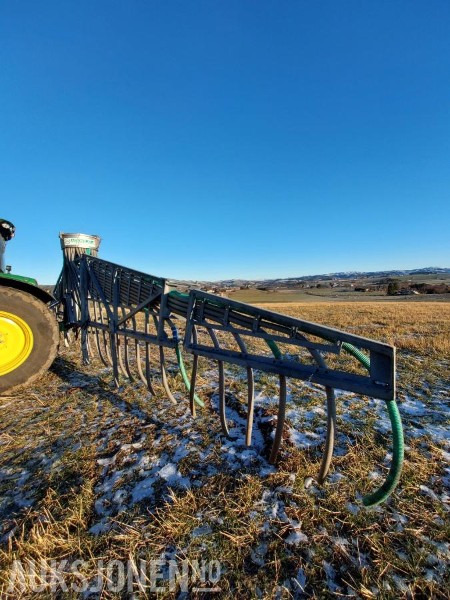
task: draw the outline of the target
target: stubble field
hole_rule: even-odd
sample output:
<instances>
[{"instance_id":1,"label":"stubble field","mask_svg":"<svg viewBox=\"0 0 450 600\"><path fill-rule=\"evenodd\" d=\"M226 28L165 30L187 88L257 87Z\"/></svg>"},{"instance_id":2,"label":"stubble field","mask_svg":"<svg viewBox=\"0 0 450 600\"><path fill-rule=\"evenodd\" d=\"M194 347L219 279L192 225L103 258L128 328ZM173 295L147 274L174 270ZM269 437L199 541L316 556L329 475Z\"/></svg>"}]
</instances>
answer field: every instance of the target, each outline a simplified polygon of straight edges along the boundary
<instances>
[{"instance_id":1,"label":"stubble field","mask_svg":"<svg viewBox=\"0 0 450 600\"><path fill-rule=\"evenodd\" d=\"M192 420L185 390L174 361L170 368L170 383L179 404L171 405L155 377L156 396L151 396L140 382L126 382L117 390L111 386L111 373L97 360L82 366L77 344L64 348L46 377L22 392L0 398L0 597L5 598L61 597L62 590L44 578L33 581L25 576L30 565L46 565L50 571L63 561L64 598L156 598L151 586L159 585L158 598L227 598L448 598L450 463L448 361L450 346L450 311L448 303L362 303L319 303L270 305L271 309L397 345L398 353L398 400L405 427L405 466L400 486L388 502L371 510L362 507L361 496L379 486L390 465L390 437L384 403L348 393L338 395L338 433L331 473L326 484L305 486L305 479L317 475L325 433L324 392L316 385L289 381L286 432L276 469L267 460L276 413L277 379L263 374L257 375L253 448L244 446L246 389L244 375L238 368L227 370L227 413L233 437L230 441L222 436L217 410L217 373L214 365L201 360L199 393L206 405ZM112 559L132 565L125 586L115 585L107 566ZM171 590L167 563L188 565L188 578ZM138 577L141 563L160 559L161 579ZM215 562L214 582L195 570ZM25 577L18 577L15 560L24 566ZM80 575L86 576L85 590L77 591ZM80 560L78 575L69 570L74 560Z\"/></svg>"}]
</instances>

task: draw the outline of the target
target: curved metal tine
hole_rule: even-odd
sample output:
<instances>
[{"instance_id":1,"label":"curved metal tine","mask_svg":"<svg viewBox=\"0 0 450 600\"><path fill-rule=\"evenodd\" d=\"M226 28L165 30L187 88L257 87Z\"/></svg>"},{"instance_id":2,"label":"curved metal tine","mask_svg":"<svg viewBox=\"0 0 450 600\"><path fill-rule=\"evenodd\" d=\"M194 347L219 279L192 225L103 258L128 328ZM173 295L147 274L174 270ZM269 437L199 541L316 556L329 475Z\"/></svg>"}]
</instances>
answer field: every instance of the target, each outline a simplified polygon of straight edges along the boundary
<instances>
[{"instance_id":1,"label":"curved metal tine","mask_svg":"<svg viewBox=\"0 0 450 600\"><path fill-rule=\"evenodd\" d=\"M84 365L88 365L90 362L90 357L88 347L88 332L87 328L83 326L81 329L81 343L82 361Z\"/></svg>"},{"instance_id":2,"label":"curved metal tine","mask_svg":"<svg viewBox=\"0 0 450 600\"><path fill-rule=\"evenodd\" d=\"M225 407L225 389L224 372L224 368L223 361L218 361L219 377L219 412L222 429L223 433L228 437L230 436L227 422L226 418Z\"/></svg>"},{"instance_id":3,"label":"curved metal tine","mask_svg":"<svg viewBox=\"0 0 450 600\"><path fill-rule=\"evenodd\" d=\"M103 354L101 350L101 347L98 328L94 328L95 330L95 338L97 351L101 361L105 366L108 366L108 363ZM97 323L97 303L94 299L93 303L94 313L94 318Z\"/></svg>"},{"instance_id":4,"label":"curved metal tine","mask_svg":"<svg viewBox=\"0 0 450 600\"><path fill-rule=\"evenodd\" d=\"M110 350L110 345L109 334L107 340L107 334L103 328L101 331L101 335L106 356L107 360L106 366L113 366L113 363ZM103 311L101 306L99 302L99 311L100 323L105 326L103 315ZM106 322L106 327L108 324Z\"/></svg>"},{"instance_id":5,"label":"curved metal tine","mask_svg":"<svg viewBox=\"0 0 450 600\"><path fill-rule=\"evenodd\" d=\"M114 363L112 358L111 349L111 335L110 333L106 334L105 332L104 336L105 340L105 346L107 358L110 365L110 366L114 366Z\"/></svg>"},{"instance_id":6,"label":"curved metal tine","mask_svg":"<svg viewBox=\"0 0 450 600\"><path fill-rule=\"evenodd\" d=\"M118 388L120 387L120 370L118 362L118 355L120 358L119 347L118 349L119 340L116 334L111 335L111 333L109 334L110 350L110 356L112 361L113 377L115 387Z\"/></svg>"},{"instance_id":7,"label":"curved metal tine","mask_svg":"<svg viewBox=\"0 0 450 600\"><path fill-rule=\"evenodd\" d=\"M219 375L219 414L223 433L228 437L230 437L228 426L226 418L225 405L225 391L224 368L223 361L217 360ZM207 328L207 330L213 342L215 348L219 350L220 346L215 333L213 329Z\"/></svg>"},{"instance_id":8,"label":"curved metal tine","mask_svg":"<svg viewBox=\"0 0 450 600\"><path fill-rule=\"evenodd\" d=\"M167 395L169 399L172 403L177 404L177 402L173 395L171 391L168 383L166 370L165 365L165 359L164 350L163 346L159 346L160 358L160 366L163 386Z\"/></svg>"},{"instance_id":9,"label":"curved metal tine","mask_svg":"<svg viewBox=\"0 0 450 600\"><path fill-rule=\"evenodd\" d=\"M124 335L123 337L124 357L126 373L130 381L134 381L134 377L132 375L129 364L129 354L128 349L129 351L128 340L128 336ZM124 307L120 306L122 317L124 317L126 313Z\"/></svg>"},{"instance_id":10,"label":"curved metal tine","mask_svg":"<svg viewBox=\"0 0 450 600\"><path fill-rule=\"evenodd\" d=\"M252 430L253 426L254 408L254 376L252 367L247 367L247 413L246 436L246 445L251 447ZM245 343L242 339L239 334L233 333L233 337L234 337L240 349L243 354L248 354L247 349Z\"/></svg>"},{"instance_id":11,"label":"curved metal tine","mask_svg":"<svg viewBox=\"0 0 450 600\"><path fill-rule=\"evenodd\" d=\"M197 373L198 363L198 355L193 353L193 363L192 367L190 384L189 397L190 410L193 417L197 416L196 415L196 409L194 397L195 395L195 390ZM194 345L196 345L198 337L196 327L194 324L192 327L192 340Z\"/></svg>"},{"instance_id":12,"label":"curved metal tine","mask_svg":"<svg viewBox=\"0 0 450 600\"><path fill-rule=\"evenodd\" d=\"M276 461L279 449L281 444L282 438L283 428L285 419L286 405L286 378L283 374L279 376L280 386L280 392L278 412L277 423L274 440L272 447L271 453L269 459L269 464L274 464Z\"/></svg>"},{"instance_id":13,"label":"curved metal tine","mask_svg":"<svg viewBox=\"0 0 450 600\"><path fill-rule=\"evenodd\" d=\"M327 433L324 451L319 471L318 480L319 485L323 483L328 473L332 458L334 447L336 424L336 407L334 389L327 386L326 388L327 400Z\"/></svg>"},{"instance_id":14,"label":"curved metal tine","mask_svg":"<svg viewBox=\"0 0 450 600\"><path fill-rule=\"evenodd\" d=\"M116 335L116 350L118 359L118 363L119 371L122 375L128 378L128 374L125 367L122 354L122 347L123 345L121 337L122 336Z\"/></svg>"},{"instance_id":15,"label":"curved metal tine","mask_svg":"<svg viewBox=\"0 0 450 600\"><path fill-rule=\"evenodd\" d=\"M327 398L327 428L325 445L318 476L318 483L323 483L329 470L334 449L336 426L336 406L334 389L327 386L325 387ZM319 351L314 349L309 349L310 353L320 368L326 368L327 366L323 357Z\"/></svg>"},{"instance_id":16,"label":"curved metal tine","mask_svg":"<svg viewBox=\"0 0 450 600\"><path fill-rule=\"evenodd\" d=\"M91 325L87 328L86 335L86 346L89 359L89 363L90 361L95 358L94 352L94 348L95 344L93 342L93 328ZM92 301L90 299L88 302L89 321L93 320L92 319L91 309L92 305Z\"/></svg>"},{"instance_id":17,"label":"curved metal tine","mask_svg":"<svg viewBox=\"0 0 450 600\"><path fill-rule=\"evenodd\" d=\"M143 383L148 389L151 394L154 395L154 391L151 385L151 383L146 377L143 372L142 368L141 357L141 349L140 344L138 339L135 339L135 348L136 360L137 370L140 378ZM133 330L137 331L135 315L132 318L133 326Z\"/></svg>"},{"instance_id":18,"label":"curved metal tine","mask_svg":"<svg viewBox=\"0 0 450 600\"><path fill-rule=\"evenodd\" d=\"M168 383L166 370L165 365L165 359L164 350L163 346L159 345L160 364L161 376L164 389L169 399L172 403L177 404L177 402L173 395L171 391ZM153 315L155 326L158 331L158 323L157 319L155 315Z\"/></svg>"},{"instance_id":19,"label":"curved metal tine","mask_svg":"<svg viewBox=\"0 0 450 600\"><path fill-rule=\"evenodd\" d=\"M150 354L149 343L145 341L145 377L148 389L152 395L156 395L152 384L150 369ZM149 314L148 310L145 310L145 333L148 334L149 330Z\"/></svg>"},{"instance_id":20,"label":"curved metal tine","mask_svg":"<svg viewBox=\"0 0 450 600\"><path fill-rule=\"evenodd\" d=\"M93 350L95 345L93 342L93 328L89 327L87 331L87 349L89 357L89 360L92 360L94 357L94 350Z\"/></svg>"},{"instance_id":21,"label":"curved metal tine","mask_svg":"<svg viewBox=\"0 0 450 600\"><path fill-rule=\"evenodd\" d=\"M254 411L254 378L253 369L247 366L247 385L248 389L247 412L246 439L246 445L251 447L252 431L253 427Z\"/></svg>"}]
</instances>

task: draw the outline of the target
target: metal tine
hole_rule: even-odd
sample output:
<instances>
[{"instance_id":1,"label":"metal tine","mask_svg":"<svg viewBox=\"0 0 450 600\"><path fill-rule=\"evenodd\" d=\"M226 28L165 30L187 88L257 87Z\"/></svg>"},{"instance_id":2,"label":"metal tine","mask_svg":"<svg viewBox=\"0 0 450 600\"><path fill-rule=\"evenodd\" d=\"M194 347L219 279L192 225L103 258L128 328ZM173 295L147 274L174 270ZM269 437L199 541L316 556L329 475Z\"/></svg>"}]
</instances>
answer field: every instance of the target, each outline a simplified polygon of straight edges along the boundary
<instances>
[{"instance_id":1,"label":"metal tine","mask_svg":"<svg viewBox=\"0 0 450 600\"><path fill-rule=\"evenodd\" d=\"M151 375L150 370L150 346L148 342L145 342L145 376L148 388L151 393L155 396L155 392L152 383ZM148 334L149 330L149 313L148 309L144 311L145 315L145 334Z\"/></svg>"},{"instance_id":2,"label":"metal tine","mask_svg":"<svg viewBox=\"0 0 450 600\"><path fill-rule=\"evenodd\" d=\"M104 333L105 348L108 361L111 367L112 366L114 365L114 360L113 362L111 351L111 335L108 333Z\"/></svg>"},{"instance_id":3,"label":"metal tine","mask_svg":"<svg viewBox=\"0 0 450 600\"><path fill-rule=\"evenodd\" d=\"M326 386L327 404L327 429L325 446L318 477L318 482L323 483L329 470L332 458L334 447L336 424L336 409L334 389ZM286 400L286 377L280 374L280 396L277 425L274 441L269 461L273 465L276 461L277 455L281 444L283 428L285 418ZM319 351L310 348L310 353L320 367L326 368L326 363Z\"/></svg>"},{"instance_id":4,"label":"metal tine","mask_svg":"<svg viewBox=\"0 0 450 600\"><path fill-rule=\"evenodd\" d=\"M279 405L278 410L277 423L274 440L272 447L271 453L269 459L269 464L274 464L276 461L278 453L281 443L284 424L285 419L286 405L286 378L283 374L279 376L280 388Z\"/></svg>"},{"instance_id":5,"label":"metal tine","mask_svg":"<svg viewBox=\"0 0 450 600\"><path fill-rule=\"evenodd\" d=\"M219 414L223 433L228 437L230 437L228 426L226 418L225 408L225 390L224 369L224 365L222 360L217 361L219 376ZM220 345L215 334L214 330L207 328L207 330L211 338L216 349L220 349Z\"/></svg>"},{"instance_id":6,"label":"metal tine","mask_svg":"<svg viewBox=\"0 0 450 600\"><path fill-rule=\"evenodd\" d=\"M120 387L120 374L125 374L121 364L120 341L116 327L118 319L118 289L120 273L120 267L115 266L114 269L112 285L113 285L112 294L112 305L111 310L108 311L108 324L110 327L109 339L111 352L114 385L118 388ZM111 324L111 317L113 321Z\"/></svg>"},{"instance_id":7,"label":"metal tine","mask_svg":"<svg viewBox=\"0 0 450 600\"><path fill-rule=\"evenodd\" d=\"M103 354L101 350L101 346L99 336L99 331L97 327L94 328L95 334L96 346L98 354L100 358L100 359L105 366L108 366L108 363ZM97 301L93 299L94 318L96 323L97 321L98 323L97 316Z\"/></svg>"},{"instance_id":8,"label":"metal tine","mask_svg":"<svg viewBox=\"0 0 450 600\"><path fill-rule=\"evenodd\" d=\"M88 353L90 360L95 358L95 354L94 349L96 347L95 338L96 329L94 326L90 325L87 330L87 347ZM89 319L91 323L92 320L92 308L91 308L94 304L94 300L89 300L88 303Z\"/></svg>"},{"instance_id":9,"label":"metal tine","mask_svg":"<svg viewBox=\"0 0 450 600\"><path fill-rule=\"evenodd\" d=\"M224 366L223 361L218 361L219 377L219 412L222 429L223 433L228 437L230 436L227 422L226 418L225 407L225 391L224 370Z\"/></svg>"},{"instance_id":10,"label":"metal tine","mask_svg":"<svg viewBox=\"0 0 450 600\"><path fill-rule=\"evenodd\" d=\"M248 390L247 413L246 438L246 445L251 446L252 431L253 427L254 411L254 378L253 369L247 366L247 384Z\"/></svg>"},{"instance_id":11,"label":"metal tine","mask_svg":"<svg viewBox=\"0 0 450 600\"><path fill-rule=\"evenodd\" d=\"M172 331L173 341L175 345L174 348L177 362L180 373L184 384L190 398L190 392L191 388L190 379L187 373L186 366L184 362L183 357L181 342L177 326L175 324L173 319L178 318L174 315L167 317L166 322L170 327ZM204 407L204 402L196 395L194 390L193 398L195 402L200 406Z\"/></svg>"},{"instance_id":12,"label":"metal tine","mask_svg":"<svg viewBox=\"0 0 450 600\"><path fill-rule=\"evenodd\" d=\"M140 345L139 340L135 339L135 349L137 369L139 376L141 380L148 389L151 394L154 395L154 391L150 383L147 379L143 372L142 368L141 357L141 349ZM135 315L132 318L133 327L134 331L137 331Z\"/></svg>"},{"instance_id":13,"label":"metal tine","mask_svg":"<svg viewBox=\"0 0 450 600\"><path fill-rule=\"evenodd\" d=\"M87 331L87 349L90 362L94 357L94 350L95 344L93 341L94 335L93 328L89 327Z\"/></svg>"},{"instance_id":14,"label":"metal tine","mask_svg":"<svg viewBox=\"0 0 450 600\"><path fill-rule=\"evenodd\" d=\"M128 379L128 374L125 367L123 358L122 349L123 344L122 343L121 336L117 335L116 336L116 350L118 361L119 372Z\"/></svg>"},{"instance_id":15,"label":"metal tine","mask_svg":"<svg viewBox=\"0 0 450 600\"><path fill-rule=\"evenodd\" d=\"M134 381L134 377L132 375L129 364L129 353L128 336L124 335L123 338L124 357L125 363L125 367L127 375L130 380L130 381ZM121 310L122 316L123 318L126 314L125 310L123 306L120 307Z\"/></svg>"},{"instance_id":16,"label":"metal tine","mask_svg":"<svg viewBox=\"0 0 450 600\"><path fill-rule=\"evenodd\" d=\"M323 483L329 470L334 449L336 426L336 406L334 389L327 386L325 387L327 398L327 428L325 445L318 476L318 482ZM326 369L327 365L322 355L318 350L310 349L310 353L317 363L319 367Z\"/></svg>"},{"instance_id":17,"label":"metal tine","mask_svg":"<svg viewBox=\"0 0 450 600\"><path fill-rule=\"evenodd\" d=\"M246 445L251 446L252 431L253 427L254 409L254 376L252 367L247 367L247 412L246 435ZM240 349L243 354L247 354L247 349L245 343L241 338L239 334L234 333L233 335Z\"/></svg>"},{"instance_id":18,"label":"metal tine","mask_svg":"<svg viewBox=\"0 0 450 600\"><path fill-rule=\"evenodd\" d=\"M80 334L81 343L82 361L84 365L88 365L90 362L90 356L88 346L88 328L82 325L81 330L81 336Z\"/></svg>"},{"instance_id":19,"label":"metal tine","mask_svg":"<svg viewBox=\"0 0 450 600\"><path fill-rule=\"evenodd\" d=\"M129 378L127 371L124 364L122 352L123 341L121 336L114 334L115 344L116 360L118 360L117 365L119 373L120 374L127 378ZM119 311L120 306L117 306L117 316Z\"/></svg>"},{"instance_id":20,"label":"metal tine","mask_svg":"<svg viewBox=\"0 0 450 600\"><path fill-rule=\"evenodd\" d=\"M167 395L169 399L172 403L177 404L177 402L173 395L171 391L168 383L166 370L165 365L165 361L164 348L160 344L159 348L160 356L160 366L163 386Z\"/></svg>"},{"instance_id":21,"label":"metal tine","mask_svg":"<svg viewBox=\"0 0 450 600\"><path fill-rule=\"evenodd\" d=\"M164 350L163 346L159 345L160 367L161 373L161 377L164 389L169 399L173 404L178 404L170 389L168 382L165 364L165 357ZM157 332L158 330L158 324L157 317L152 314L155 325Z\"/></svg>"},{"instance_id":22,"label":"metal tine","mask_svg":"<svg viewBox=\"0 0 450 600\"><path fill-rule=\"evenodd\" d=\"M118 347L117 349L118 341L118 336L115 334L111 335L109 332L109 353L108 355L110 359L112 364L114 385L118 388L120 387L119 375L120 375L118 360Z\"/></svg>"},{"instance_id":23,"label":"metal tine","mask_svg":"<svg viewBox=\"0 0 450 600\"><path fill-rule=\"evenodd\" d=\"M327 428L325 445L320 467L318 477L318 483L323 483L329 470L332 458L334 447L336 428L336 406L334 389L328 386L325 386L327 401ZM326 369L327 365L321 353L315 349L308 349L311 355L317 363L319 367ZM302 338L306 339L304 335L301 335Z\"/></svg>"},{"instance_id":24,"label":"metal tine","mask_svg":"<svg viewBox=\"0 0 450 600\"><path fill-rule=\"evenodd\" d=\"M324 451L319 471L318 480L319 485L323 483L328 473L332 458L334 446L336 423L336 406L334 389L328 386L326 387L327 401L327 433Z\"/></svg>"},{"instance_id":25,"label":"metal tine","mask_svg":"<svg viewBox=\"0 0 450 600\"><path fill-rule=\"evenodd\" d=\"M189 401L191 413L193 417L196 417L196 409L194 397L195 395L195 390L197 373L198 363L198 354L193 353L193 361L191 375L189 395ZM197 339L198 339L196 327L194 324L192 327L192 336L193 344L197 346Z\"/></svg>"},{"instance_id":26,"label":"metal tine","mask_svg":"<svg viewBox=\"0 0 450 600\"><path fill-rule=\"evenodd\" d=\"M101 334L102 334L103 344L105 352L107 358L107 362L106 364L108 367L108 364L113 367L113 362L112 360L110 348L111 346L111 342L109 338L107 340L107 334L104 329L102 329ZM102 325L106 325L105 324L103 316L103 312L100 302L99 305L99 313L100 321Z\"/></svg>"}]
</instances>

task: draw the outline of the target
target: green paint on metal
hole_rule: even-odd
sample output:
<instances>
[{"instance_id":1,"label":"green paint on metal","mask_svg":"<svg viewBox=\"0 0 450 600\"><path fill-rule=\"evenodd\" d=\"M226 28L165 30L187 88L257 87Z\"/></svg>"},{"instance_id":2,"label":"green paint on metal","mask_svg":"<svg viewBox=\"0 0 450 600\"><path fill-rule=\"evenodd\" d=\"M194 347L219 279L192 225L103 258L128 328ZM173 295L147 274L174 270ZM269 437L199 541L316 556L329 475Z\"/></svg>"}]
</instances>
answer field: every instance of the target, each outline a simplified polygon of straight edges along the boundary
<instances>
[{"instance_id":1,"label":"green paint on metal","mask_svg":"<svg viewBox=\"0 0 450 600\"><path fill-rule=\"evenodd\" d=\"M8 273L0 273L0 277L4 279L14 280L17 281L29 284L35 286L39 285L38 284L36 279L24 276L17 275Z\"/></svg>"}]
</instances>

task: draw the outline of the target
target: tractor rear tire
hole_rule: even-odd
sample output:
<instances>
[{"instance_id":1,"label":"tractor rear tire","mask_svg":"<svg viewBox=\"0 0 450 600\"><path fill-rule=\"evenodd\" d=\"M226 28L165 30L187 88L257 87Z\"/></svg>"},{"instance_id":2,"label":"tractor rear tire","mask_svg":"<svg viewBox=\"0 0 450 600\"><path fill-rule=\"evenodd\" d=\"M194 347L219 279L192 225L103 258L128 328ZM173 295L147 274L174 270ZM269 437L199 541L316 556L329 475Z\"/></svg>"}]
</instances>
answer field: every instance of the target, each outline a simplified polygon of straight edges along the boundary
<instances>
[{"instance_id":1,"label":"tractor rear tire","mask_svg":"<svg viewBox=\"0 0 450 600\"><path fill-rule=\"evenodd\" d=\"M26 385L37 379L50 367L57 353L59 341L59 329L55 317L46 304L29 293L12 288L0 286L0 395Z\"/></svg>"}]
</instances>

